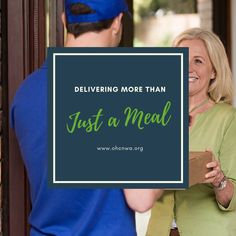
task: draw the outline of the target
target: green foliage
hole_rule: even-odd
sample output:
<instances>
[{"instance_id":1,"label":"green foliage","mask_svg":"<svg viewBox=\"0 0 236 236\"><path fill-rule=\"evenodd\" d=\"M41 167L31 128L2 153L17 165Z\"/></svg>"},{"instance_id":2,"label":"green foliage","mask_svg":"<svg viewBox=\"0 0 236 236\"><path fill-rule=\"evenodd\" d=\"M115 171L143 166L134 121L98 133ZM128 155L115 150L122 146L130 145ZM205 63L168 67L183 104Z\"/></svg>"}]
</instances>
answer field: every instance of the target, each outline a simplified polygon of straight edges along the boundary
<instances>
[{"instance_id":1,"label":"green foliage","mask_svg":"<svg viewBox=\"0 0 236 236\"><path fill-rule=\"evenodd\" d=\"M135 10L140 17L143 18L154 14L159 8L163 9L167 11L172 11L178 14L191 13L195 13L196 11L196 0L134 0Z\"/></svg>"},{"instance_id":2,"label":"green foliage","mask_svg":"<svg viewBox=\"0 0 236 236\"><path fill-rule=\"evenodd\" d=\"M162 40L163 41L161 41L155 46L170 47L171 46L173 39L171 35L168 34L166 35L165 36Z\"/></svg>"}]
</instances>

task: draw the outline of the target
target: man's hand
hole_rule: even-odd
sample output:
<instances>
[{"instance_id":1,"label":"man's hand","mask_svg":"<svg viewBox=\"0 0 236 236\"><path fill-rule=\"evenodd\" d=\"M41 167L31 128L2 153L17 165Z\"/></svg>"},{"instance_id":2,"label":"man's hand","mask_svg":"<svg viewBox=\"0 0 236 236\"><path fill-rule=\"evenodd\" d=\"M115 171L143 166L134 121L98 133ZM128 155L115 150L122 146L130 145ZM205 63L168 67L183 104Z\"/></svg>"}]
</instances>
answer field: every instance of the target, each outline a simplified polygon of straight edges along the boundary
<instances>
[{"instance_id":1,"label":"man's hand","mask_svg":"<svg viewBox=\"0 0 236 236\"><path fill-rule=\"evenodd\" d=\"M131 209L140 213L145 212L151 208L154 204L156 200L160 198L164 191L165 190L159 189L124 189L124 192L127 203Z\"/></svg>"}]
</instances>

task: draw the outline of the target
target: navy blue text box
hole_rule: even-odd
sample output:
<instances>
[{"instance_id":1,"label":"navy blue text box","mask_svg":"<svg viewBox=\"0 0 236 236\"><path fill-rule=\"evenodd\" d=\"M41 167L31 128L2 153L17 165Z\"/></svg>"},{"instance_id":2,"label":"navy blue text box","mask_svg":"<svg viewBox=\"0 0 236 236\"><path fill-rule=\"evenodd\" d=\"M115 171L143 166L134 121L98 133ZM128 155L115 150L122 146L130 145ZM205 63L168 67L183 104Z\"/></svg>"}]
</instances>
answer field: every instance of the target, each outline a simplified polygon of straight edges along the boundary
<instances>
[{"instance_id":1,"label":"navy blue text box","mask_svg":"<svg viewBox=\"0 0 236 236\"><path fill-rule=\"evenodd\" d=\"M48 108L49 114L49 181L51 185L58 186L105 187L128 187L147 188L151 187L172 188L186 188L188 184L188 53L187 48L54 48L49 48L48 53L49 75L49 84L48 88L49 98Z\"/></svg>"}]
</instances>

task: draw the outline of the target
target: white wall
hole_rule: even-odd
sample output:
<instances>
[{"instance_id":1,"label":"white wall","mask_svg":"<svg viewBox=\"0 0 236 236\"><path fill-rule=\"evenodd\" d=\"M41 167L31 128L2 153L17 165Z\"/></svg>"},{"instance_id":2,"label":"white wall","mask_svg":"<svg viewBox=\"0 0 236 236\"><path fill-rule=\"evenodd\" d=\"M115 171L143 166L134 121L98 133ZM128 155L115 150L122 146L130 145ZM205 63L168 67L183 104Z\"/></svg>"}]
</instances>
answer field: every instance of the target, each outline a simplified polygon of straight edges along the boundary
<instances>
[{"instance_id":1,"label":"white wall","mask_svg":"<svg viewBox=\"0 0 236 236\"><path fill-rule=\"evenodd\" d=\"M236 14L235 16L236 8L236 2L235 0L231 0L231 13L232 21L231 25L232 29L232 67L233 77L236 85L236 26L235 28L236 24ZM235 95L234 104L236 107L236 97Z\"/></svg>"}]
</instances>

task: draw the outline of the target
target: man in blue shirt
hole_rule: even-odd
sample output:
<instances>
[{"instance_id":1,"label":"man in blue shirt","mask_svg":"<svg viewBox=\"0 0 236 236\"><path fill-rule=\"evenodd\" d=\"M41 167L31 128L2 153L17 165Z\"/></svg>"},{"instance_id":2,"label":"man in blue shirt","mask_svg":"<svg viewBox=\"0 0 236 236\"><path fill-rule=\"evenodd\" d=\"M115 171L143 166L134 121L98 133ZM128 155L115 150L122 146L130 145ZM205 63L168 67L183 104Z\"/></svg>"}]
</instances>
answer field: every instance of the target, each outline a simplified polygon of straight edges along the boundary
<instances>
[{"instance_id":1,"label":"man in blue shirt","mask_svg":"<svg viewBox=\"0 0 236 236\"><path fill-rule=\"evenodd\" d=\"M31 226L30 236L37 236L50 235L59 236L136 236L134 214L133 210L144 211L150 208L157 197L161 194L160 190L134 190L125 189L124 191L119 189L86 189L52 188L48 187L48 169L47 110L47 62L41 68L30 75L23 83L17 92L12 105L11 112L11 124L15 131L19 144L22 156L26 169L30 184L30 189L32 208L29 218L29 223ZM65 0L65 13L62 18L68 32L65 47L114 47L118 45L120 41L122 32L122 20L123 14L128 12L128 8L125 0Z\"/></svg>"}]
</instances>

